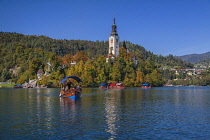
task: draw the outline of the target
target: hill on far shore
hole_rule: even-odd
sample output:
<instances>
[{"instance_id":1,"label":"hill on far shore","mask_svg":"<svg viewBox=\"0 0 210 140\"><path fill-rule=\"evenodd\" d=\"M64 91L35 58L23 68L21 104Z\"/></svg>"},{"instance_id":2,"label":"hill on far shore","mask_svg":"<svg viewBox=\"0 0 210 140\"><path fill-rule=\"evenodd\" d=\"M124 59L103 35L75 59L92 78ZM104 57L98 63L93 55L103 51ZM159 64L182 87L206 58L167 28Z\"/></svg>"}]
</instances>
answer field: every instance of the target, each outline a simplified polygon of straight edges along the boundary
<instances>
[{"instance_id":1,"label":"hill on far shore","mask_svg":"<svg viewBox=\"0 0 210 140\"><path fill-rule=\"evenodd\" d=\"M199 54L192 54L180 56L175 56L178 58L186 62L195 63L196 63L203 60L203 59L210 58L210 52L205 52L207 53Z\"/></svg>"}]
</instances>

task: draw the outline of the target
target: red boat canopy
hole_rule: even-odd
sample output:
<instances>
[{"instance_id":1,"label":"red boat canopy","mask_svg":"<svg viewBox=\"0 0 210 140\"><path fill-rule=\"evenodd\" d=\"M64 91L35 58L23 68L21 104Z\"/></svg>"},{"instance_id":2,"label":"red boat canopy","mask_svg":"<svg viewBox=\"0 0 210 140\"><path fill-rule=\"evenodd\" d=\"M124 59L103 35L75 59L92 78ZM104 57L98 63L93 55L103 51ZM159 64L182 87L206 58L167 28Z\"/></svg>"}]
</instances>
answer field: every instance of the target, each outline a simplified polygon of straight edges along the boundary
<instances>
[{"instance_id":1,"label":"red boat canopy","mask_svg":"<svg viewBox=\"0 0 210 140\"><path fill-rule=\"evenodd\" d=\"M116 83L111 83L108 85L116 85Z\"/></svg>"}]
</instances>

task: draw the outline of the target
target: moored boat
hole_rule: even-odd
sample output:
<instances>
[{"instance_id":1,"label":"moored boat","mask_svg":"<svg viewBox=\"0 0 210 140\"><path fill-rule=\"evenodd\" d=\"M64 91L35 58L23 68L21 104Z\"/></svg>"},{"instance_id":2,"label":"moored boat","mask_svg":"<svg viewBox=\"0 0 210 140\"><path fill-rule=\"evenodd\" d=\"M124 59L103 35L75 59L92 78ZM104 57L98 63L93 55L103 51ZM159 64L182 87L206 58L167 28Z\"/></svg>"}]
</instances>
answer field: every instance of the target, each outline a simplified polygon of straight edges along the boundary
<instances>
[{"instance_id":1,"label":"moored boat","mask_svg":"<svg viewBox=\"0 0 210 140\"><path fill-rule=\"evenodd\" d=\"M109 89L125 89L126 88L125 84L121 83L110 83L109 85Z\"/></svg>"},{"instance_id":2,"label":"moored boat","mask_svg":"<svg viewBox=\"0 0 210 140\"><path fill-rule=\"evenodd\" d=\"M99 88L104 89L108 89L109 83L101 83Z\"/></svg>"},{"instance_id":3,"label":"moored boat","mask_svg":"<svg viewBox=\"0 0 210 140\"><path fill-rule=\"evenodd\" d=\"M100 88L103 89L125 89L126 88L125 84L121 83L102 83L101 85L100 83Z\"/></svg>"},{"instance_id":4,"label":"moored boat","mask_svg":"<svg viewBox=\"0 0 210 140\"><path fill-rule=\"evenodd\" d=\"M152 88L152 85L149 83L143 83L142 86L142 88Z\"/></svg>"},{"instance_id":5,"label":"moored boat","mask_svg":"<svg viewBox=\"0 0 210 140\"><path fill-rule=\"evenodd\" d=\"M80 85L76 86L78 87L72 87L71 89L71 85L74 85L69 81L66 80L70 78L76 80L78 83L82 82L80 78L76 76L69 76L65 78L60 82L61 84L60 98L61 97L73 99L81 98L80 97L82 93L82 89Z\"/></svg>"},{"instance_id":6,"label":"moored boat","mask_svg":"<svg viewBox=\"0 0 210 140\"><path fill-rule=\"evenodd\" d=\"M13 88L23 88L23 86L21 85L14 85Z\"/></svg>"}]
</instances>

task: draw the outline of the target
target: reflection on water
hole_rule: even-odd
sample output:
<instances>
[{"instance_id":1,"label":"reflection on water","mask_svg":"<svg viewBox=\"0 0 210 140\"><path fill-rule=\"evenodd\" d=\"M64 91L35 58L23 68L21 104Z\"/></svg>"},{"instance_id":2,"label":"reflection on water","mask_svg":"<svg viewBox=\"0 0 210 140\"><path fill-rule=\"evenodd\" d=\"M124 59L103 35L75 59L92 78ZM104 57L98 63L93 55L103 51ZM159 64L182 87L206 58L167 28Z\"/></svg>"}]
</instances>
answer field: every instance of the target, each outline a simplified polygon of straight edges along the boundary
<instances>
[{"instance_id":1,"label":"reflection on water","mask_svg":"<svg viewBox=\"0 0 210 140\"><path fill-rule=\"evenodd\" d=\"M28 124L39 125L41 124L44 128L44 129L48 130L48 134L53 134L54 132L49 130L55 129L54 128L54 124L55 108L55 98L51 95L53 90L51 89L27 89L25 96L26 96L26 100L28 103L27 110L29 115L28 116ZM29 99L27 100L27 95Z\"/></svg>"},{"instance_id":2,"label":"reflection on water","mask_svg":"<svg viewBox=\"0 0 210 140\"><path fill-rule=\"evenodd\" d=\"M210 135L210 102L210 87L191 88L187 87L178 88L172 87L170 88L160 88L144 89L138 88L116 89L109 89L103 90L96 88L84 88L83 91L82 98L78 100L74 100L67 98L59 98L59 89L0 89L0 124L1 128L0 133L0 139L208 139Z\"/></svg>"},{"instance_id":3,"label":"reflection on water","mask_svg":"<svg viewBox=\"0 0 210 140\"><path fill-rule=\"evenodd\" d=\"M123 93L124 89L109 89L105 91L106 96L105 97L105 103L106 119L108 127L108 128L105 130L111 134L111 137L108 139L114 139L116 134L117 126L115 124L116 121L118 121L117 109L118 105L118 101L120 101L116 98L120 98L118 97L123 95Z\"/></svg>"},{"instance_id":4,"label":"reflection on water","mask_svg":"<svg viewBox=\"0 0 210 140\"><path fill-rule=\"evenodd\" d=\"M81 100L79 99L76 100L67 98L60 98L60 113L62 114L61 117L61 121L66 122L64 121L69 121L73 123L74 123L78 120L77 119L76 117L77 117L79 112L77 111L81 111L79 109L81 102Z\"/></svg>"}]
</instances>

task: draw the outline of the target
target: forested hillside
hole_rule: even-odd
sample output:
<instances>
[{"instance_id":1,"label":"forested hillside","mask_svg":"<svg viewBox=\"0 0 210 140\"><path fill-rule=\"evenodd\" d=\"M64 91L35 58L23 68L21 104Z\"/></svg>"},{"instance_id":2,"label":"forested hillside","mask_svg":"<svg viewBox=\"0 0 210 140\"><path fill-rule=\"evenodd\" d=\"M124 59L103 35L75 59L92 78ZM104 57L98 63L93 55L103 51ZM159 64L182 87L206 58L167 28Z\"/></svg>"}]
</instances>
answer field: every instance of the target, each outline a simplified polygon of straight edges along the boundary
<instances>
[{"instance_id":1,"label":"forested hillside","mask_svg":"<svg viewBox=\"0 0 210 140\"><path fill-rule=\"evenodd\" d=\"M171 55L164 57L160 55L154 55L153 53L148 51L143 47L137 44L133 44L128 41L121 42L121 46L125 45L129 50L128 54L122 46L120 50L120 56L108 63L105 62L108 51L108 41L100 41L70 40L60 40L54 39L44 36L26 35L15 33L0 32L0 73L1 74L0 81L12 81L21 84L29 79L36 79L37 70L42 69L50 76L46 76L40 83L43 84L57 86L63 77L69 75L75 75L80 76L83 80L83 86L96 86L103 82L123 82L129 86L139 86L144 82L149 82L156 86L160 86L164 84L159 68L163 67L170 68L189 68L193 66ZM134 65L133 58L134 56L138 61L138 65ZM70 65L71 61L76 61L77 65Z\"/></svg>"},{"instance_id":2,"label":"forested hillside","mask_svg":"<svg viewBox=\"0 0 210 140\"><path fill-rule=\"evenodd\" d=\"M179 58L183 60L184 61L192 63L195 63L204 60L202 59L210 58L210 52L206 52L208 53L198 54L192 54L181 56L176 56Z\"/></svg>"},{"instance_id":3,"label":"forested hillside","mask_svg":"<svg viewBox=\"0 0 210 140\"><path fill-rule=\"evenodd\" d=\"M76 52L83 50L85 51L88 57L91 57L97 55L107 55L108 49L108 41L95 41L97 42L82 40L65 40L67 39L61 40L53 39L45 36L27 35L20 34L18 33L10 33L0 32L0 42L1 46L7 49L10 48L18 46L24 46L27 48L39 48L43 50L43 51L52 52L59 56L63 57L65 54L75 55ZM142 46L133 44L129 42L125 42L127 46L131 52L135 52L136 50L140 50L143 56L146 58L151 55L151 53L145 50Z\"/></svg>"}]
</instances>

